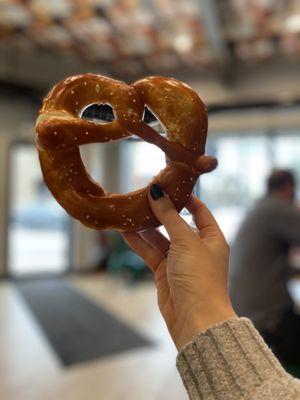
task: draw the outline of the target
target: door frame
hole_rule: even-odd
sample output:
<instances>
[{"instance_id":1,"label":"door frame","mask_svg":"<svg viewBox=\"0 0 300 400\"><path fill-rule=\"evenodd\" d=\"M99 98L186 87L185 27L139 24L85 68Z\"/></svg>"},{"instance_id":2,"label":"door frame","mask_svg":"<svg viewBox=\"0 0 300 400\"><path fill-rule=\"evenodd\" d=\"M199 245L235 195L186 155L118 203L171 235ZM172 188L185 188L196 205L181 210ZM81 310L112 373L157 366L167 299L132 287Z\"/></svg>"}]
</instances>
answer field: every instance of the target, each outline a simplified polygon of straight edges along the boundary
<instances>
[{"instance_id":1,"label":"door frame","mask_svg":"<svg viewBox=\"0 0 300 400\"><path fill-rule=\"evenodd\" d=\"M8 275L8 227L9 211L8 213L9 205L9 180L10 170L9 172L10 165L9 161L10 143L9 137L6 135L0 135L0 198L1 202L0 213L0 278L6 278Z\"/></svg>"}]
</instances>

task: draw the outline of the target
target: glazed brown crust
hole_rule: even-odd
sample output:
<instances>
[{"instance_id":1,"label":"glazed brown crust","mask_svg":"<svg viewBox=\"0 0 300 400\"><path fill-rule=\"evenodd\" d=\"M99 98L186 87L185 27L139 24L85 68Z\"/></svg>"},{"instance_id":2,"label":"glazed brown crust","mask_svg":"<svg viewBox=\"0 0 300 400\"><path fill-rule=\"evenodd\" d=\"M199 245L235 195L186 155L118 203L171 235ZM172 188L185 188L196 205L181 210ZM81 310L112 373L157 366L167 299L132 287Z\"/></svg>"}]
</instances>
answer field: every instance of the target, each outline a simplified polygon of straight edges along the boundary
<instances>
[{"instance_id":1,"label":"glazed brown crust","mask_svg":"<svg viewBox=\"0 0 300 400\"><path fill-rule=\"evenodd\" d=\"M137 231L160 226L149 206L147 198L149 187L152 183L158 183L169 195L179 212L188 200L200 173L199 158L204 153L207 130L207 116L204 104L193 90L184 84L172 78L152 77L143 79L130 85L97 75L87 74L68 78L56 85L45 99L36 123L37 145L42 170L45 181L54 196L70 215L79 220L88 227L100 230L105 229L116 229L122 231ZM90 143L124 139L132 134L137 135L148 142L156 145L165 152L168 162L166 168L144 188L127 194L114 194L108 193L88 175L80 156L79 145ZM94 103L111 104L116 118L111 124L96 124L79 118L83 109ZM166 129L167 139L160 135L142 121L143 111L146 104L159 119Z\"/></svg>"}]
</instances>

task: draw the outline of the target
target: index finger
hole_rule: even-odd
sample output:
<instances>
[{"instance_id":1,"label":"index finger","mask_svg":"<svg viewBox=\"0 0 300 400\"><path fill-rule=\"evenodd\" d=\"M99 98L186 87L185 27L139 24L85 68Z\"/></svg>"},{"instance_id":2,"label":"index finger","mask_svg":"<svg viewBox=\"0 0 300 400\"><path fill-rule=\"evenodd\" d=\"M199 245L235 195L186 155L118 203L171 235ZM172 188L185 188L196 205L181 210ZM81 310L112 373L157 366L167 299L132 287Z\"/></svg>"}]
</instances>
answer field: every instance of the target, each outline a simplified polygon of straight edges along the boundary
<instances>
[{"instance_id":1,"label":"index finger","mask_svg":"<svg viewBox=\"0 0 300 400\"><path fill-rule=\"evenodd\" d=\"M210 237L220 237L225 238L218 224L212 214L206 206L196 197L193 194L189 199L189 200L185 207L186 207L189 212L193 215L195 223L203 238Z\"/></svg>"}]
</instances>

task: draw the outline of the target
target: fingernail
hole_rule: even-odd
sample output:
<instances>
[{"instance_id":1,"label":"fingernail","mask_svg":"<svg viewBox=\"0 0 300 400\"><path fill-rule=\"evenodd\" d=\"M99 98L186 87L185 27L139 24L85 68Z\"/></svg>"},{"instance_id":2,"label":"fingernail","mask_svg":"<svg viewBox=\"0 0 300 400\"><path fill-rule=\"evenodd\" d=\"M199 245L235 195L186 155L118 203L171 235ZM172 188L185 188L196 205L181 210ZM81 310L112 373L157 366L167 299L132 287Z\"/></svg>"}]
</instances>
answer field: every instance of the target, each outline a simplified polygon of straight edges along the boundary
<instances>
[{"instance_id":1,"label":"fingernail","mask_svg":"<svg viewBox=\"0 0 300 400\"><path fill-rule=\"evenodd\" d=\"M165 196L162 190L159 185L155 184L153 184L150 188L150 194L153 200L157 200Z\"/></svg>"}]
</instances>

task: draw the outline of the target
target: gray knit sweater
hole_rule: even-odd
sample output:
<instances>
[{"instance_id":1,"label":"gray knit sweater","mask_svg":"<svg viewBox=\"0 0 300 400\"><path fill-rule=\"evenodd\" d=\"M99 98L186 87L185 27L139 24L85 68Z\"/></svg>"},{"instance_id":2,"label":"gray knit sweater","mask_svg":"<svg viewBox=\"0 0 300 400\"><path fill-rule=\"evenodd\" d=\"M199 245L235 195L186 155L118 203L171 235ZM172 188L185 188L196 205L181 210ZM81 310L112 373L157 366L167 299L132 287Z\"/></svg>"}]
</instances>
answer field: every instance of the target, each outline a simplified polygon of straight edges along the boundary
<instances>
[{"instance_id":1,"label":"gray knit sweater","mask_svg":"<svg viewBox=\"0 0 300 400\"><path fill-rule=\"evenodd\" d=\"M300 399L300 380L295 379L286 373L254 327L250 320L243 318L233 318L210 328L201 334L192 342L187 344L179 353L177 359L177 365L183 381L191 400L233 400L237 399L248 400L291 400Z\"/></svg>"}]
</instances>

